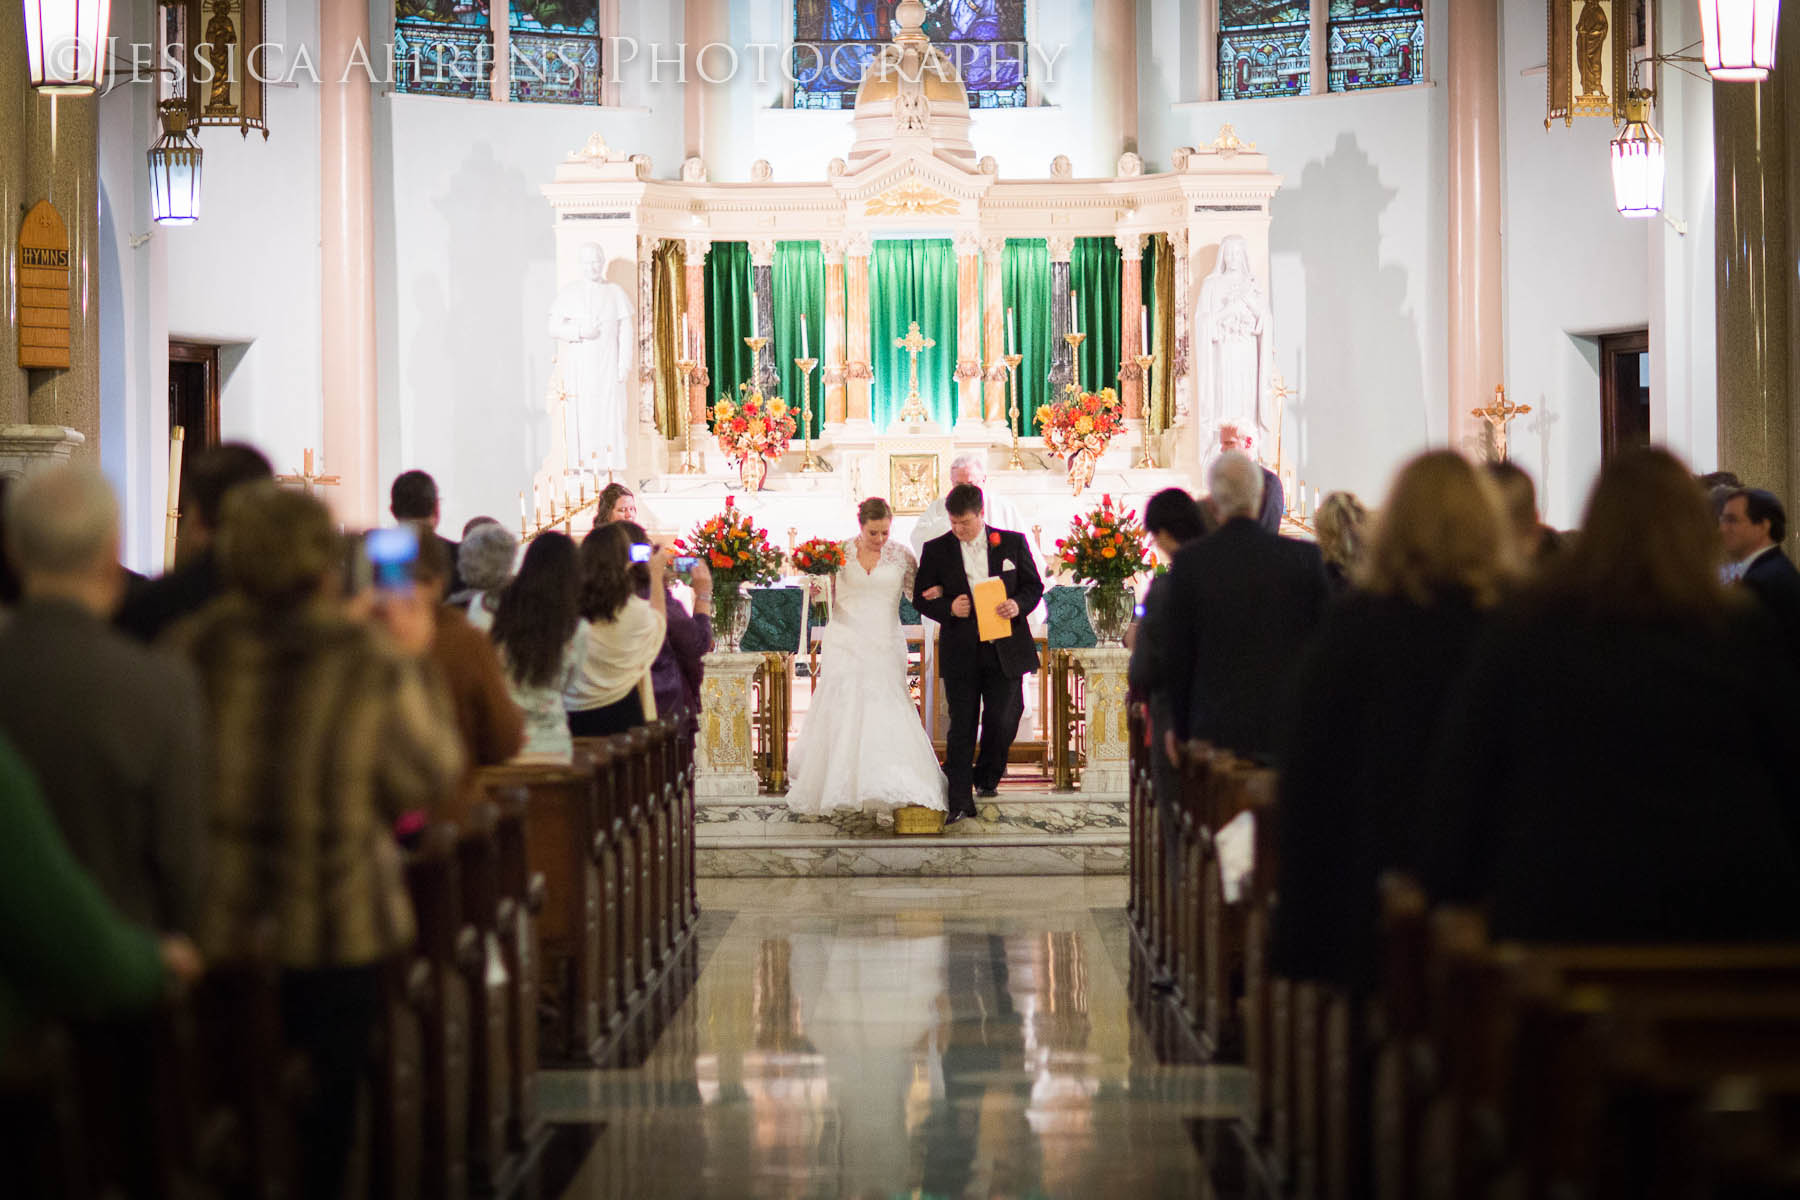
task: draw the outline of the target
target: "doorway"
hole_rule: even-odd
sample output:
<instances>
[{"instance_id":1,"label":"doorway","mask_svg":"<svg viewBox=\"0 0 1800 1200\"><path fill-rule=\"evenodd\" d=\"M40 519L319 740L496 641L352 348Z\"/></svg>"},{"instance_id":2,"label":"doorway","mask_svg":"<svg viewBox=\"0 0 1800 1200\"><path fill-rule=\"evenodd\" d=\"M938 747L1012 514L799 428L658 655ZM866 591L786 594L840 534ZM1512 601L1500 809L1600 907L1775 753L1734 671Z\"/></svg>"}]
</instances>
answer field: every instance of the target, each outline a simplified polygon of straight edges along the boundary
<instances>
[{"instance_id":1,"label":"doorway","mask_svg":"<svg viewBox=\"0 0 1800 1200\"><path fill-rule=\"evenodd\" d=\"M181 496L186 494L185 481L188 465L197 455L220 444L219 385L219 349L217 345L171 340L169 344L169 425L171 432L178 426L184 430Z\"/></svg>"},{"instance_id":2,"label":"doorway","mask_svg":"<svg viewBox=\"0 0 1800 1200\"><path fill-rule=\"evenodd\" d=\"M1649 334L1645 329L1600 337L1603 461L1609 460L1618 453L1650 444L1650 377Z\"/></svg>"}]
</instances>

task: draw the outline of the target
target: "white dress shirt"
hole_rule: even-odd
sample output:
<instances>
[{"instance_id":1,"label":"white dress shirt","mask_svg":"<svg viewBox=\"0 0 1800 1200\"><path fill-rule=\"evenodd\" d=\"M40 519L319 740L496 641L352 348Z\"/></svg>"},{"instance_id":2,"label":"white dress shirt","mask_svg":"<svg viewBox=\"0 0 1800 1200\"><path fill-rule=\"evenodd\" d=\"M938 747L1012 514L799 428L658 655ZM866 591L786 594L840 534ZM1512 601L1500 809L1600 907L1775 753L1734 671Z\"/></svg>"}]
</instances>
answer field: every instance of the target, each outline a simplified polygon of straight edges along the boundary
<instances>
[{"instance_id":1,"label":"white dress shirt","mask_svg":"<svg viewBox=\"0 0 1800 1200\"><path fill-rule=\"evenodd\" d=\"M922 554L925 542L951 531L950 520L944 499L940 497L932 502L928 509L918 517L909 539L916 557ZM990 527L1026 533L1028 529L1018 511L1005 496L984 491L984 519Z\"/></svg>"},{"instance_id":2,"label":"white dress shirt","mask_svg":"<svg viewBox=\"0 0 1800 1200\"><path fill-rule=\"evenodd\" d=\"M970 585L989 578L988 561L987 528L983 526L972 541L959 542L964 567Z\"/></svg>"}]
</instances>

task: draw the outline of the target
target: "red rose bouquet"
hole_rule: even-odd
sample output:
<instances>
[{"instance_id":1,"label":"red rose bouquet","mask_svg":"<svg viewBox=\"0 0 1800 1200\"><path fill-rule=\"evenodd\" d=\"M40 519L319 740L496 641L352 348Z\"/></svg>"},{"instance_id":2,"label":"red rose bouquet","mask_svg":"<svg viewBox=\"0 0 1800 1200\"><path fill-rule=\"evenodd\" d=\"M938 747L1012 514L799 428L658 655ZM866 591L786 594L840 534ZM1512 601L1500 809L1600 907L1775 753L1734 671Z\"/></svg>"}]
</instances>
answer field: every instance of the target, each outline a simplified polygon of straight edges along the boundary
<instances>
[{"instance_id":1,"label":"red rose bouquet","mask_svg":"<svg viewBox=\"0 0 1800 1200\"><path fill-rule=\"evenodd\" d=\"M845 566L847 560L841 542L814 537L797 545L791 555L793 566L802 573L814 577L830 578ZM811 601L810 623L814 626L822 626L829 621L829 606L824 596L814 595Z\"/></svg>"},{"instance_id":2,"label":"red rose bouquet","mask_svg":"<svg viewBox=\"0 0 1800 1200\"><path fill-rule=\"evenodd\" d=\"M782 555L768 540L766 531L755 526L747 513L735 506L734 497L727 496L724 511L696 525L686 539L676 543L678 548L706 560L715 581L730 586L745 583L767 583L778 579L781 573Z\"/></svg>"},{"instance_id":3,"label":"red rose bouquet","mask_svg":"<svg viewBox=\"0 0 1800 1200\"><path fill-rule=\"evenodd\" d=\"M1056 542L1058 559L1076 581L1119 585L1151 569L1147 535L1133 510L1119 511L1110 495L1105 495L1097 508L1086 514L1079 514L1073 519L1068 537Z\"/></svg>"}]
</instances>

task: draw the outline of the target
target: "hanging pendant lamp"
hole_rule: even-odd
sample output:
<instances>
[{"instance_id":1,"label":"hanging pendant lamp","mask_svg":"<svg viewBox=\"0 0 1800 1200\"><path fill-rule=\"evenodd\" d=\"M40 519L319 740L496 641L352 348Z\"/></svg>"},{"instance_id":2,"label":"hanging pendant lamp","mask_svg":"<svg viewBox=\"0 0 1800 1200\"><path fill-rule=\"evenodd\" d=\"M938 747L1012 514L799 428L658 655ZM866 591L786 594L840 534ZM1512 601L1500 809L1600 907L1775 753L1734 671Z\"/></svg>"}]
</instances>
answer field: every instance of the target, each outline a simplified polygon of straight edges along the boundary
<instances>
[{"instance_id":1,"label":"hanging pendant lamp","mask_svg":"<svg viewBox=\"0 0 1800 1200\"><path fill-rule=\"evenodd\" d=\"M1611 143L1611 163L1616 206L1621 215L1634 218L1651 218L1662 211L1666 170L1665 148L1663 140L1650 122L1648 95L1634 90L1628 94L1626 104L1627 120L1620 133Z\"/></svg>"},{"instance_id":2,"label":"hanging pendant lamp","mask_svg":"<svg viewBox=\"0 0 1800 1200\"><path fill-rule=\"evenodd\" d=\"M1764 81L1774 67L1780 0L1698 0L1705 67L1715 81Z\"/></svg>"},{"instance_id":3,"label":"hanging pendant lamp","mask_svg":"<svg viewBox=\"0 0 1800 1200\"><path fill-rule=\"evenodd\" d=\"M99 89L105 69L110 19L110 0L22 0L29 78L32 88L50 94L86 95Z\"/></svg>"},{"instance_id":4,"label":"hanging pendant lamp","mask_svg":"<svg viewBox=\"0 0 1800 1200\"><path fill-rule=\"evenodd\" d=\"M166 225L188 225L196 223L200 217L202 151L187 135L188 108L184 100L163 100L160 110L164 134L147 153L151 190L152 216L156 223Z\"/></svg>"}]
</instances>

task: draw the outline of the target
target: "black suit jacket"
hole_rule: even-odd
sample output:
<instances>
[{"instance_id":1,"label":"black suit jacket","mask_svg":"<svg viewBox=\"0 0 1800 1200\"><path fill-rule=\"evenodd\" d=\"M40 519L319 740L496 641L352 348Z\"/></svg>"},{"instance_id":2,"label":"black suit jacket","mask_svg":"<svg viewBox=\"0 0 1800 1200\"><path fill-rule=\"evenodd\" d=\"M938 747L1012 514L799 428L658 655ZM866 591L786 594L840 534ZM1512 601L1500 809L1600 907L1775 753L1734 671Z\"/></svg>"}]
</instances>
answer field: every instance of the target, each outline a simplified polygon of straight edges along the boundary
<instances>
[{"instance_id":1,"label":"black suit jacket","mask_svg":"<svg viewBox=\"0 0 1800 1200\"><path fill-rule=\"evenodd\" d=\"M209 546L163 576L130 586L114 621L119 629L144 642L154 642L168 627L202 609L225 590L215 551Z\"/></svg>"},{"instance_id":2,"label":"black suit jacket","mask_svg":"<svg viewBox=\"0 0 1800 1200\"><path fill-rule=\"evenodd\" d=\"M1264 482L1261 505L1258 519L1261 526L1270 533L1278 533L1285 513L1285 498L1284 489L1280 479L1276 474L1266 468L1261 468Z\"/></svg>"},{"instance_id":3,"label":"black suit jacket","mask_svg":"<svg viewBox=\"0 0 1800 1200\"><path fill-rule=\"evenodd\" d=\"M1168 575L1165 617L1159 618L1168 648L1168 672L1189 682L1170 688L1171 724L1178 736L1203 739L1245 755L1273 756L1293 671L1325 608L1328 588L1318 547L1271 534L1250 518L1234 518L1215 533L1180 550Z\"/></svg>"},{"instance_id":4,"label":"black suit jacket","mask_svg":"<svg viewBox=\"0 0 1800 1200\"><path fill-rule=\"evenodd\" d=\"M941 625L937 656L940 676L947 679L973 677L979 671L981 645L976 617L955 617L950 610L955 598L972 592L963 564L961 546L953 532L925 542L915 579L913 607ZM986 531L989 575L1004 581L1007 596L1020 607L1009 636L994 643L1003 672L1020 677L1039 668L1039 658L1027 619L1042 600L1044 588L1032 551L1021 533L991 528ZM924 592L940 586L944 593L936 600L924 600ZM998 545L990 535L998 535Z\"/></svg>"},{"instance_id":5,"label":"black suit jacket","mask_svg":"<svg viewBox=\"0 0 1800 1200\"><path fill-rule=\"evenodd\" d=\"M1741 583L1760 600L1780 628L1791 660L1800 668L1800 572L1778 546L1766 552L1754 561L1741 578Z\"/></svg>"}]
</instances>

